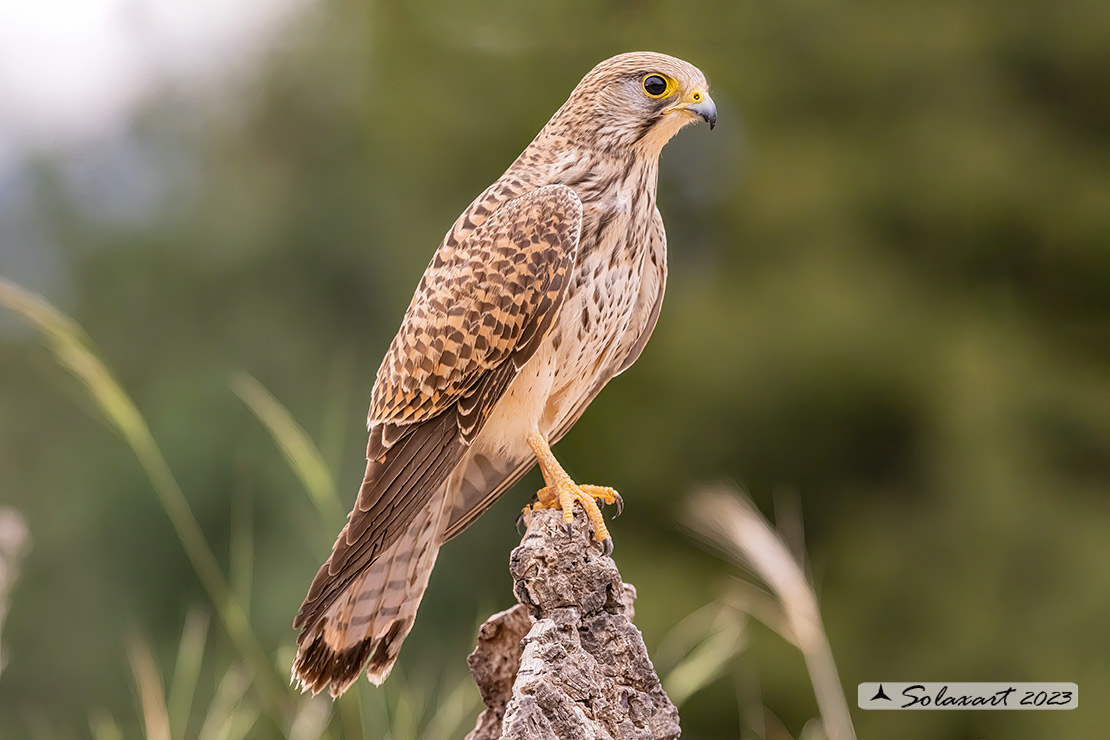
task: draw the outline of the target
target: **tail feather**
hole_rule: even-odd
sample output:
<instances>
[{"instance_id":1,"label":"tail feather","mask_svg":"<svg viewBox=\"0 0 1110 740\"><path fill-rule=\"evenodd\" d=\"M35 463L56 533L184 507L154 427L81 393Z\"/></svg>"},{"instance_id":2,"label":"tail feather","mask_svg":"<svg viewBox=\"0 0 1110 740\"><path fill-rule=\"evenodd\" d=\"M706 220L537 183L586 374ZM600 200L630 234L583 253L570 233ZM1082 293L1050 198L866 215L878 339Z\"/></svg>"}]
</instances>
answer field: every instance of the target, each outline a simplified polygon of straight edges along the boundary
<instances>
[{"instance_id":1,"label":"tail feather","mask_svg":"<svg viewBox=\"0 0 1110 740\"><path fill-rule=\"evenodd\" d=\"M380 686L392 669L404 639L411 630L442 541L445 492L441 489L414 518L404 534L382 553L354 579L316 621L305 625L298 639L298 653L293 668L293 676L302 690L318 693L326 688L333 697L338 697L354 682L364 667L370 681Z\"/></svg>"}]
</instances>

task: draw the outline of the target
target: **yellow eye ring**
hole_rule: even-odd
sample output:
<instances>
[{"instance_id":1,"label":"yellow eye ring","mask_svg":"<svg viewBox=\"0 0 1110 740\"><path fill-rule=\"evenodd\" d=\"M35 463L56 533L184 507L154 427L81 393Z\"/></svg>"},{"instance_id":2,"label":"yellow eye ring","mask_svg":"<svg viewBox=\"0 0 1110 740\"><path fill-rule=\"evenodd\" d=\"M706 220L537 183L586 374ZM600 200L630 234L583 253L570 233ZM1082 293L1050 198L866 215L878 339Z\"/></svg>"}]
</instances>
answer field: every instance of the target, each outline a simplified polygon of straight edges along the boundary
<instances>
[{"instance_id":1,"label":"yellow eye ring","mask_svg":"<svg viewBox=\"0 0 1110 740\"><path fill-rule=\"evenodd\" d=\"M672 94L677 86L674 80L666 76L657 73L653 73L645 76L642 81L642 86L645 92L649 97L657 99L663 98Z\"/></svg>"}]
</instances>

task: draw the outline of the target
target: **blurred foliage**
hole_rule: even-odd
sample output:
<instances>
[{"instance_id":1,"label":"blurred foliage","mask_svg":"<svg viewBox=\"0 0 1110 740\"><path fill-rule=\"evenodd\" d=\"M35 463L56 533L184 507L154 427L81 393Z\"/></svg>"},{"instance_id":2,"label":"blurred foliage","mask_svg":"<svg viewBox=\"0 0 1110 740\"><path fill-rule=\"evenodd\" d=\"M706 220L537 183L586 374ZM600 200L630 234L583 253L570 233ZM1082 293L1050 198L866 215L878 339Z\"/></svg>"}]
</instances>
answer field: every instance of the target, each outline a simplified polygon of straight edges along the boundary
<instances>
[{"instance_id":1,"label":"blurred foliage","mask_svg":"<svg viewBox=\"0 0 1110 740\"><path fill-rule=\"evenodd\" d=\"M1095 698L1110 691L1110 95L1110 5L1089 0L1023 4L942 0L636 3L456 4L335 0L310 7L250 79L215 86L207 97L166 90L117 138L86 149L40 153L0 187L0 266L7 277L38 290L82 325L136 406L248 615L255 639L283 671L292 653L291 618L339 523L317 507L285 460L310 455L320 493L334 480L344 506L353 498L363 467L365 409L374 373L433 248L459 211L511 162L592 63L620 51L649 48L685 57L706 71L721 113L717 131L687 130L664 151L659 194L671 246L671 281L658 331L638 365L603 393L557 451L576 477L621 489L628 511L612 525L622 574L640 590L636 617L650 645L718 595L727 567L675 525L680 499L696 480L740 480L767 512L775 501L799 500L827 630L845 687L878 679L1078 681L1085 699L1076 712L853 713L861 738L1099 737L1110 718ZM136 459L36 337L0 315L0 501L25 515L34 543L11 600L0 702L0 737L68 738L99 734L138 737L144 725L131 670L150 679L173 664L193 605L217 612ZM338 705L336 738L371 716L365 737L385 737L384 722L417 728L462 669L479 621L511 600L507 563L516 512L539 481L531 476L444 552L394 679ZM697 692L683 705L684 736L698 740L781 723L793 737L816 711L803 664L779 639L753 628L735 680L756 680L776 722L753 722L726 681ZM227 666L237 654L226 630L211 628L202 665ZM227 674L199 669L196 696L218 697ZM250 737L276 737L274 719L261 717ZM273 442L280 429L298 435L292 450Z\"/></svg>"}]
</instances>

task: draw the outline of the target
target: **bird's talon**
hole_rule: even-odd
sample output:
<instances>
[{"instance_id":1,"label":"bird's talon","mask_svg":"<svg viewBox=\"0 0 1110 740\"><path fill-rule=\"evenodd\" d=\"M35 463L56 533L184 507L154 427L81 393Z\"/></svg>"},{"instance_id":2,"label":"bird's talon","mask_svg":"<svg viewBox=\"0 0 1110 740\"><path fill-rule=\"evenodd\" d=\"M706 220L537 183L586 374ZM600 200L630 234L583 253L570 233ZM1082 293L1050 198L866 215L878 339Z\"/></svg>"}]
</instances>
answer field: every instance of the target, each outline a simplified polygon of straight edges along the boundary
<instances>
[{"instance_id":1,"label":"bird's talon","mask_svg":"<svg viewBox=\"0 0 1110 740\"><path fill-rule=\"evenodd\" d=\"M525 524L525 516L531 512L531 506L525 506L515 520L515 527L519 536L523 536L525 531L524 522Z\"/></svg>"},{"instance_id":2,"label":"bird's talon","mask_svg":"<svg viewBox=\"0 0 1110 740\"><path fill-rule=\"evenodd\" d=\"M561 509L569 538L573 536L573 507L576 502L580 505L592 528L594 541L601 542L606 554L612 553L613 545L598 504L615 504L618 515L623 512L623 499L617 491L610 487L575 483L555 459L546 440L540 433L534 432L527 439L539 462L547 485L537 492L537 501L531 509Z\"/></svg>"},{"instance_id":3,"label":"bird's talon","mask_svg":"<svg viewBox=\"0 0 1110 740\"><path fill-rule=\"evenodd\" d=\"M613 541L611 537L606 537L602 542L602 551L604 556L610 556L612 553L614 548Z\"/></svg>"}]
</instances>

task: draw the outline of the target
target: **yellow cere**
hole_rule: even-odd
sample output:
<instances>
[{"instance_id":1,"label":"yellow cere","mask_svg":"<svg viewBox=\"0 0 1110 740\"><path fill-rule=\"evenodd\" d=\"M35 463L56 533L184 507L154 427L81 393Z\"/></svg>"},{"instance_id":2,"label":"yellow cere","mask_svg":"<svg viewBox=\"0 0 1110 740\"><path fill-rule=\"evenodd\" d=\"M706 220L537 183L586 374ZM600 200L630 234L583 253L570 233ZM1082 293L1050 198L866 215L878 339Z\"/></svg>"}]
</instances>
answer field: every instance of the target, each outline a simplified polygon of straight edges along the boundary
<instances>
[{"instance_id":1,"label":"yellow cere","mask_svg":"<svg viewBox=\"0 0 1110 740\"><path fill-rule=\"evenodd\" d=\"M679 85L672 77L656 72L645 75L641 81L641 85L644 89L646 94L653 98L658 99L666 98L675 93ZM660 94L653 94L647 91L646 86L646 81L651 77L658 77L662 79L666 82L666 89Z\"/></svg>"}]
</instances>

